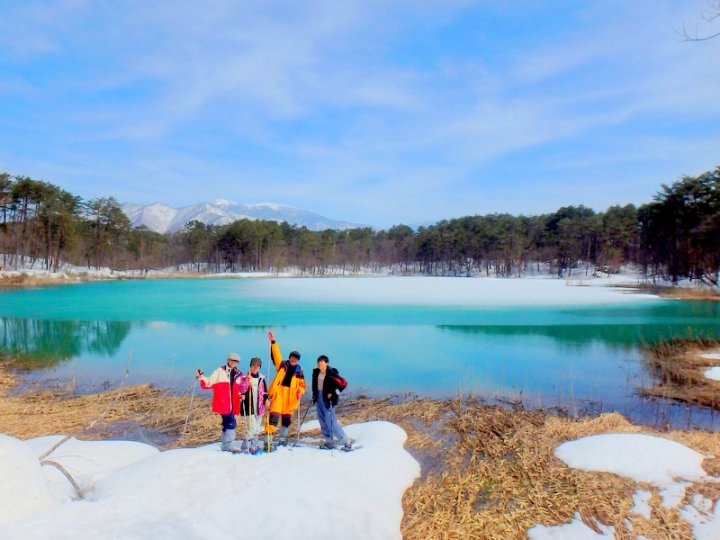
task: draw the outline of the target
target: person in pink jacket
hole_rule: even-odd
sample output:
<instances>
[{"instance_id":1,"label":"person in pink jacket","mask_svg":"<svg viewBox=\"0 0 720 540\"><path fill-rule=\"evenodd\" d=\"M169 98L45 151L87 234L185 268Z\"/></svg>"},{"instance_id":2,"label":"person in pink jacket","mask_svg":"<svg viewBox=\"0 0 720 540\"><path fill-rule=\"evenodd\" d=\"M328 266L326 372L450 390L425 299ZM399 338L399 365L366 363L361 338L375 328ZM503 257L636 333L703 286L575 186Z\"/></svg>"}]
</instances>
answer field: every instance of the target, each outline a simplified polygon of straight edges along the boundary
<instances>
[{"instance_id":1,"label":"person in pink jacket","mask_svg":"<svg viewBox=\"0 0 720 540\"><path fill-rule=\"evenodd\" d=\"M240 414L240 402L239 398L242 373L238 368L240 357L237 353L229 353L226 365L220 366L208 377L203 376L203 372L198 370L195 377L199 379L202 390L213 390L212 411L222 417L222 451L238 452L242 450L234 445L235 438L236 420L235 415Z\"/></svg>"},{"instance_id":2,"label":"person in pink jacket","mask_svg":"<svg viewBox=\"0 0 720 540\"><path fill-rule=\"evenodd\" d=\"M261 358L253 357L250 362L249 372L241 379L239 391L241 395L240 414L244 419L245 429L242 446L242 450L251 454L256 454L259 448L258 434L264 429L263 420L268 405L267 390L265 379L261 372L262 362Z\"/></svg>"}]
</instances>

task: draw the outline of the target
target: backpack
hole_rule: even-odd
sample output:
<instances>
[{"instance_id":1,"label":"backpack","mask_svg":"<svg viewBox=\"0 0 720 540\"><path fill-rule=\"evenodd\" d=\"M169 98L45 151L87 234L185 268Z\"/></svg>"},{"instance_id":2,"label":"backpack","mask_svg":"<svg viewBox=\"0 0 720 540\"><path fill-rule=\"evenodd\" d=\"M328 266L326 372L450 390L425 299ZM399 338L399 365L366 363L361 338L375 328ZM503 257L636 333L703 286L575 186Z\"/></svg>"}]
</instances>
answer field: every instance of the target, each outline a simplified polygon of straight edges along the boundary
<instances>
[{"instance_id":1,"label":"backpack","mask_svg":"<svg viewBox=\"0 0 720 540\"><path fill-rule=\"evenodd\" d=\"M333 369L333 371L330 375L337 385L339 390L342 391L346 388L348 383L347 383L346 379L342 377L336 369Z\"/></svg>"}]
</instances>

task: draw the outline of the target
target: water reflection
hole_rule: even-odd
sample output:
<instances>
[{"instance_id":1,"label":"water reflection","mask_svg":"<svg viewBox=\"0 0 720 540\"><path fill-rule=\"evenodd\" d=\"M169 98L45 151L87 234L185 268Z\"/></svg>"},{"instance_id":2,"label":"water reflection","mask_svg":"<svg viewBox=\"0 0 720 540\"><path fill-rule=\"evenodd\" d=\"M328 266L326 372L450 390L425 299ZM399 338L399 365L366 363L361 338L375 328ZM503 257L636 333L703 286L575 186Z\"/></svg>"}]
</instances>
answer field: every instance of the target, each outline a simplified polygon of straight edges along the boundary
<instances>
[{"instance_id":1,"label":"water reflection","mask_svg":"<svg viewBox=\"0 0 720 540\"><path fill-rule=\"evenodd\" d=\"M132 323L111 321L59 321L0 317L0 351L16 357L16 366L24 368L44 368L56 366L62 362L89 353L111 356L115 355L131 331Z\"/></svg>"},{"instance_id":2,"label":"water reflection","mask_svg":"<svg viewBox=\"0 0 720 540\"><path fill-rule=\"evenodd\" d=\"M629 350L644 344L652 344L664 339L678 339L682 338L709 339L720 337L720 324L716 322L712 324L708 323L678 324L594 324L513 326L501 325L439 325L438 328L452 332L474 335L522 337L520 336L539 336L551 338L559 344L582 346L599 343L612 348Z\"/></svg>"}]
</instances>

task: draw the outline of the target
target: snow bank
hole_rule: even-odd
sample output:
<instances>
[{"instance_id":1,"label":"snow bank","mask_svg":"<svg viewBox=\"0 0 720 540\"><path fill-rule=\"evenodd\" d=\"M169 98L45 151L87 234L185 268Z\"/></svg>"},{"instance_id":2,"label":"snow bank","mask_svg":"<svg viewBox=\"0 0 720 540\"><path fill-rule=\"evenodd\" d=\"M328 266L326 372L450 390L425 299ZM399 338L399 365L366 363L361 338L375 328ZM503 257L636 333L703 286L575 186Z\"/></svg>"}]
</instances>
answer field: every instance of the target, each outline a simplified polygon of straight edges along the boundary
<instances>
[{"instance_id":1,"label":"snow bank","mask_svg":"<svg viewBox=\"0 0 720 540\"><path fill-rule=\"evenodd\" d=\"M255 298L314 303L342 303L396 305L500 306L613 304L638 302L644 300L658 300L655 296L644 294L631 294L612 287L576 286L570 281L551 278L526 278L520 279L429 277L359 277L353 278L310 278L276 279L267 282L267 286L243 292L247 295Z\"/></svg>"},{"instance_id":2,"label":"snow bank","mask_svg":"<svg viewBox=\"0 0 720 540\"><path fill-rule=\"evenodd\" d=\"M705 377L712 380L720 381L720 366L717 366L710 368L705 371L704 374Z\"/></svg>"},{"instance_id":3,"label":"snow bank","mask_svg":"<svg viewBox=\"0 0 720 540\"><path fill-rule=\"evenodd\" d=\"M575 517L570 523L561 525L551 526L537 525L528 530L528 536L530 540L594 540L606 538L614 539L614 527L598 524L602 533L596 533L581 520L580 516L576 513Z\"/></svg>"},{"instance_id":4,"label":"snow bank","mask_svg":"<svg viewBox=\"0 0 720 540\"><path fill-rule=\"evenodd\" d=\"M634 433L616 433L590 436L561 444L556 448L555 455L570 467L591 471L609 472L628 477L640 482L647 482L662 486L669 486L675 477L691 480L699 479L707 476L701 465L705 456L679 443L659 437Z\"/></svg>"},{"instance_id":5,"label":"snow bank","mask_svg":"<svg viewBox=\"0 0 720 540\"><path fill-rule=\"evenodd\" d=\"M255 456L230 454L220 451L218 443L198 448L157 452L123 467L111 469L105 465L116 466L123 457L114 445L90 447L78 444L74 451L83 458L85 450L93 454L99 467L89 478L87 500L67 502L50 510L0 529L0 537L11 539L48 538L173 538L177 540L195 538L230 539L258 535L269 538L305 538L340 537L346 539L401 538L402 494L419 474L419 464L402 448L406 435L402 429L387 421L346 426L346 432L364 447L351 453L322 451L311 447L281 448L275 453ZM35 441L25 446L25 459L31 461L41 444ZM5 494L0 500L0 508L8 504L11 494Z\"/></svg>"},{"instance_id":6,"label":"snow bank","mask_svg":"<svg viewBox=\"0 0 720 540\"><path fill-rule=\"evenodd\" d=\"M699 355L703 358L707 359L720 360L720 352L714 352L712 353L708 353Z\"/></svg>"},{"instance_id":7,"label":"snow bank","mask_svg":"<svg viewBox=\"0 0 720 540\"><path fill-rule=\"evenodd\" d=\"M143 459L160 453L156 448L147 444L130 441L82 441L72 438L65 442L45 458L58 463L64 467L76 481L83 491L91 489L95 481L102 475L110 471L125 467ZM61 472L51 466L46 466L42 469L53 497L65 501L76 496L75 491ZM24 442L38 458L64 437L61 436L44 436Z\"/></svg>"},{"instance_id":8,"label":"snow bank","mask_svg":"<svg viewBox=\"0 0 720 540\"><path fill-rule=\"evenodd\" d=\"M0 434L0 489L0 534L4 525L45 511L53 506L53 501L48 488L39 462L22 441Z\"/></svg>"}]
</instances>

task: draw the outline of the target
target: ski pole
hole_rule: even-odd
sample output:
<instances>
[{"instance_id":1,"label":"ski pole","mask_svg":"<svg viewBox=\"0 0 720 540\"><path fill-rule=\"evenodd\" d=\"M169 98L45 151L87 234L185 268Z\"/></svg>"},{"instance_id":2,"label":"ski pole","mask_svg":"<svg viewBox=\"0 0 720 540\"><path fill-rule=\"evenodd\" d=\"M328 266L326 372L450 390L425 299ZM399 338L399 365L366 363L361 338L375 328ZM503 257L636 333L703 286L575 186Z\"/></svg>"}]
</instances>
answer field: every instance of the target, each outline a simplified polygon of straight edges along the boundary
<instances>
[{"instance_id":1,"label":"ski pole","mask_svg":"<svg viewBox=\"0 0 720 540\"><path fill-rule=\"evenodd\" d=\"M186 433L191 411L195 393L199 377L196 377L191 395L191 398L183 430L181 437L184 437ZM202 376L203 373L202 370L198 369L199 376Z\"/></svg>"},{"instance_id":2,"label":"ski pole","mask_svg":"<svg viewBox=\"0 0 720 540\"><path fill-rule=\"evenodd\" d=\"M299 446L300 433L302 424L304 423L305 419L307 416L312 405L312 403L310 403L307 408L302 418L298 424L297 433L297 443ZM299 406L298 408L298 414L299 412Z\"/></svg>"},{"instance_id":3,"label":"ski pole","mask_svg":"<svg viewBox=\"0 0 720 540\"><path fill-rule=\"evenodd\" d=\"M243 426L244 430L243 439L247 438L248 430L248 417L245 412L246 411L245 404L245 399L243 398L240 403L241 405L241 415L243 419Z\"/></svg>"},{"instance_id":4,"label":"ski pole","mask_svg":"<svg viewBox=\"0 0 720 540\"><path fill-rule=\"evenodd\" d=\"M334 410L333 405L331 400L330 402L330 424L331 446L331 454L334 458L334 445L335 447L334 438L334 421L333 423L334 415Z\"/></svg>"},{"instance_id":5,"label":"ski pole","mask_svg":"<svg viewBox=\"0 0 720 540\"><path fill-rule=\"evenodd\" d=\"M269 430L269 418L270 414L269 405L266 408L266 425L267 447L267 452L270 453L271 451L270 433ZM271 340L269 347L269 357L267 369L267 380L269 380L270 374L270 364L273 363L272 356L272 334L270 331L269 336Z\"/></svg>"}]
</instances>

